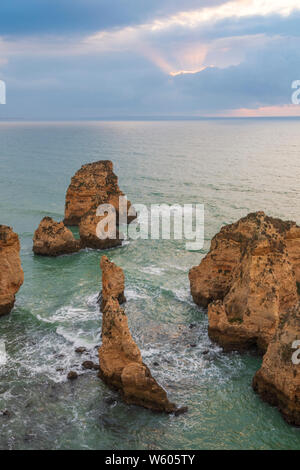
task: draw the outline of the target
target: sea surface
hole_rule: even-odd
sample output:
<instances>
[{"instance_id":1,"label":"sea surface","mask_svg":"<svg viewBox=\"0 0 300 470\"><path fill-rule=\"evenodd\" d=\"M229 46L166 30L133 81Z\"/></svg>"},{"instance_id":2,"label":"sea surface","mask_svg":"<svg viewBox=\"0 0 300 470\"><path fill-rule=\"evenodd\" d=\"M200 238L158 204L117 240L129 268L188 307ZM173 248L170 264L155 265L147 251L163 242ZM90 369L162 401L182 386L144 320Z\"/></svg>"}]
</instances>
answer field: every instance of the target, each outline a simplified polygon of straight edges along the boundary
<instances>
[{"instance_id":1,"label":"sea surface","mask_svg":"<svg viewBox=\"0 0 300 470\"><path fill-rule=\"evenodd\" d=\"M188 272L208 251L211 237L224 225L232 222L252 211L263 210L273 216L300 221L299 191L300 171L300 120L232 120L141 122L0 123L0 223L12 226L19 235L22 247L21 254L25 280L11 315L0 318L0 339L6 341L7 364L0 367L0 410L9 410L10 416L0 416L0 449L300 449L300 430L286 424L277 410L262 402L251 388L252 378L262 359L251 354L225 353L208 339L206 311L193 304L189 291ZM97 347L101 342L101 313L96 302L101 283L100 258L103 252L89 250L55 259L33 256L31 238L41 219L46 215L60 221L64 214L64 198L71 176L84 164L103 159L112 159L121 188L133 203L205 204L205 246L200 252L187 251L183 240L139 240L126 242L123 247L104 252L126 272L126 311L132 333L154 375L175 403L189 407L188 413L179 417L162 415L122 403L118 395L107 388L93 371L83 371L81 363L89 358L97 362ZM71 369L80 373L78 380L70 382L65 378ZM87 347L87 353L80 356L74 352L77 346Z\"/></svg>"}]
</instances>

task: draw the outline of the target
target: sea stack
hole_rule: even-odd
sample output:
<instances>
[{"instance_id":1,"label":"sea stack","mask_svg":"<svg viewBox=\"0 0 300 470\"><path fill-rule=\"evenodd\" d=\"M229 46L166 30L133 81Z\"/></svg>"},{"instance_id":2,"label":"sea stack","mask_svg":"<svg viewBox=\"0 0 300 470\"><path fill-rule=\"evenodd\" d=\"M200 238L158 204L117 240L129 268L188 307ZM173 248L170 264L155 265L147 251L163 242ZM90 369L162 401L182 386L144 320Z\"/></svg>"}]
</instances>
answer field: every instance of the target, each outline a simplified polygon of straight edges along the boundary
<instances>
[{"instance_id":1,"label":"sea stack","mask_svg":"<svg viewBox=\"0 0 300 470\"><path fill-rule=\"evenodd\" d=\"M75 253L79 251L81 247L80 241L75 239L71 231L65 226L63 222L57 222L48 216L42 219L37 230L35 231L33 241L33 250L35 254L39 255L55 257L61 255Z\"/></svg>"},{"instance_id":2,"label":"sea stack","mask_svg":"<svg viewBox=\"0 0 300 470\"><path fill-rule=\"evenodd\" d=\"M103 294L102 304L103 308L102 335L102 344L99 350L100 371L99 375L105 383L119 391L124 401L128 404L138 405L156 411L168 413L179 413L181 409L177 409L176 405L170 402L165 391L156 381L152 376L150 370L143 362L141 354L139 349L132 337L129 329L127 317L123 308L121 308L119 302L124 302L124 274L121 268L110 262L107 257L103 257L101 263L103 286L102 290Z\"/></svg>"},{"instance_id":3,"label":"sea stack","mask_svg":"<svg viewBox=\"0 0 300 470\"><path fill-rule=\"evenodd\" d=\"M121 267L119 267L108 259L107 256L102 256L100 264L101 269L102 273L102 291L101 310L103 311L107 302L111 297L117 300L120 305L127 301L124 294L125 286L125 276L123 271Z\"/></svg>"},{"instance_id":4,"label":"sea stack","mask_svg":"<svg viewBox=\"0 0 300 470\"><path fill-rule=\"evenodd\" d=\"M65 210L65 215L64 224L71 226L76 226L80 224L82 217L90 211L95 206L106 203L114 206L118 214L119 210L119 197L124 195L118 185L118 179L113 170L113 165L111 161L106 160L96 162L83 165L72 178L66 195ZM131 205L128 200L127 209L129 209ZM129 221L135 218L136 217L129 217Z\"/></svg>"},{"instance_id":5,"label":"sea stack","mask_svg":"<svg viewBox=\"0 0 300 470\"><path fill-rule=\"evenodd\" d=\"M284 315L281 319L274 337L270 343L267 351L263 359L262 367L255 375L253 381L253 388L264 400L273 405L278 407L286 421L293 425L300 426L300 340L300 305L298 304Z\"/></svg>"},{"instance_id":6,"label":"sea stack","mask_svg":"<svg viewBox=\"0 0 300 470\"><path fill-rule=\"evenodd\" d=\"M105 238L100 238L97 233L97 225L105 218L102 216L97 216L96 211L97 207L93 207L91 210L84 215L82 217L79 224L79 232L81 243L82 248L86 248L99 249L101 250L113 248L122 245L122 239L120 234L118 230L114 224L115 236L108 236ZM105 234L105 230L103 230L103 234Z\"/></svg>"},{"instance_id":7,"label":"sea stack","mask_svg":"<svg viewBox=\"0 0 300 470\"><path fill-rule=\"evenodd\" d=\"M0 316L10 313L15 303L15 296L23 283L24 279L24 274L21 266L20 253L20 244L18 236L10 227L4 225L0 225Z\"/></svg>"},{"instance_id":8,"label":"sea stack","mask_svg":"<svg viewBox=\"0 0 300 470\"><path fill-rule=\"evenodd\" d=\"M286 241L286 235L295 224L291 222L286 222L266 216L263 212L258 212L249 215L235 223L222 228L220 232L213 238L210 251L197 268L193 268L190 272L191 292L196 303L203 306L208 306L209 328L209 336L227 350L243 350L254 346L264 353L275 333L282 315L295 306L298 301L297 286L294 265L297 254L294 246L294 260L290 256Z\"/></svg>"}]
</instances>

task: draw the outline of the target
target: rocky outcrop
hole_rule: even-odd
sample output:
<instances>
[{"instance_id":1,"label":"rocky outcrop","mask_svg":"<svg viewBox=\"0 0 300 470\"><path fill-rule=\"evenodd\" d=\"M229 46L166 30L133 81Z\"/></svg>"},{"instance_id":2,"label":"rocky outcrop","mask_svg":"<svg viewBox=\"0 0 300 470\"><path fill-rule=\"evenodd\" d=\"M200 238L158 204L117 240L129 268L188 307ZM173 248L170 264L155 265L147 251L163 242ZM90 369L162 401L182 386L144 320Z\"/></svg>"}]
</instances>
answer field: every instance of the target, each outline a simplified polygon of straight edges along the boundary
<instances>
[{"instance_id":1,"label":"rocky outcrop","mask_svg":"<svg viewBox=\"0 0 300 470\"><path fill-rule=\"evenodd\" d=\"M221 229L212 241L210 251L198 267L193 268L190 272L191 292L196 303L202 306L208 306L209 336L226 350L244 350L254 346L264 353L262 366L253 379L253 386L263 399L279 408L286 420L291 424L300 425L300 361L293 363L293 343L300 338L299 278L300 274L300 228L293 222L286 222L266 216L262 211L248 215L235 223Z\"/></svg>"},{"instance_id":2,"label":"rocky outcrop","mask_svg":"<svg viewBox=\"0 0 300 470\"><path fill-rule=\"evenodd\" d=\"M300 340L300 304L287 312L281 319L274 337L270 343L267 351L264 357L261 369L255 375L253 381L253 388L264 400L273 405L278 407L286 421L293 425L300 426L300 361L299 344L295 346L294 342Z\"/></svg>"},{"instance_id":3,"label":"rocky outcrop","mask_svg":"<svg viewBox=\"0 0 300 470\"><path fill-rule=\"evenodd\" d=\"M105 160L83 165L79 171L72 177L71 182L66 194L65 213L64 223L67 225L79 225L81 218L95 206L106 203L111 204L115 207L116 211L119 212L119 196L124 196L118 185L118 179L113 170L113 165L111 161ZM131 205L128 200L128 210ZM128 219L131 220L136 217L132 217Z\"/></svg>"},{"instance_id":4,"label":"rocky outcrop","mask_svg":"<svg viewBox=\"0 0 300 470\"><path fill-rule=\"evenodd\" d=\"M124 310L120 306L118 299L123 300L124 296L124 275L121 269L117 267L104 256L101 261L102 276L103 282L103 301L102 344L99 350L100 371L99 375L105 383L119 391L124 401L129 404L139 405L152 410L169 413L175 412L179 414L180 410L172 403L168 399L166 392L156 381L152 376L150 370L143 362L141 354L139 349L132 337L128 325L127 317Z\"/></svg>"},{"instance_id":5,"label":"rocky outcrop","mask_svg":"<svg viewBox=\"0 0 300 470\"><path fill-rule=\"evenodd\" d=\"M81 244L83 248L101 249L107 249L123 245L122 244L122 240L119 231L115 227L115 237L111 238L100 238L97 233L97 227L100 221L104 219L104 217L100 217L96 215L96 206L87 213L81 218L79 225L79 232L80 236Z\"/></svg>"},{"instance_id":6,"label":"rocky outcrop","mask_svg":"<svg viewBox=\"0 0 300 470\"><path fill-rule=\"evenodd\" d=\"M102 256L100 264L101 269L102 273L102 284L101 307L102 311L110 298L117 300L120 304L124 303L126 300L124 293L125 287L125 278L123 270L112 262L105 256Z\"/></svg>"},{"instance_id":7,"label":"rocky outcrop","mask_svg":"<svg viewBox=\"0 0 300 470\"><path fill-rule=\"evenodd\" d=\"M290 260L293 266L295 272L296 280L298 285L299 295L300 293L300 227L295 224L294 222L290 222L290 226L285 232L285 240Z\"/></svg>"},{"instance_id":8,"label":"rocky outcrop","mask_svg":"<svg viewBox=\"0 0 300 470\"><path fill-rule=\"evenodd\" d=\"M300 280L300 228L294 222L281 220L266 216L263 212L256 212L248 215L235 223L225 226L212 239L209 253L205 257L198 266L193 267L189 272L189 276L192 296L195 303L200 306L207 307L209 303L215 300L222 300L229 291L234 278L233 273L235 269L240 263L242 257L249 243L257 238L266 236L268 238L279 235L284 238L289 255L289 259L292 264L295 271L298 283Z\"/></svg>"},{"instance_id":9,"label":"rocky outcrop","mask_svg":"<svg viewBox=\"0 0 300 470\"><path fill-rule=\"evenodd\" d=\"M292 266L288 258L288 254L279 235L274 234L274 238L269 239L262 236L259 240L253 239L247 247L239 265L235 268L234 279L228 293L222 301L213 302L208 306L209 329L209 337L222 345L224 349L247 349L254 345L262 352L266 351L267 347L274 335L282 315L298 301L296 282Z\"/></svg>"},{"instance_id":10,"label":"rocky outcrop","mask_svg":"<svg viewBox=\"0 0 300 470\"><path fill-rule=\"evenodd\" d=\"M20 245L18 235L9 227L0 224L0 316L10 313L15 303L15 296L23 283L24 279L23 271L21 266L20 253Z\"/></svg>"},{"instance_id":11,"label":"rocky outcrop","mask_svg":"<svg viewBox=\"0 0 300 470\"><path fill-rule=\"evenodd\" d=\"M36 231L35 230L33 241L33 250L35 254L47 256L56 256L78 252L81 248L81 244L79 240L76 240L71 231L65 226L63 222L57 222L49 217L44 217Z\"/></svg>"},{"instance_id":12,"label":"rocky outcrop","mask_svg":"<svg viewBox=\"0 0 300 470\"><path fill-rule=\"evenodd\" d=\"M194 300L202 306L208 306L209 328L209 336L228 350L233 349L246 349L252 346L257 346L263 353L273 337L282 315L296 304L298 300L296 279L294 266L297 256L295 245L293 245L293 258L291 258L286 239L292 228L295 224L266 216L263 212L251 214L235 223L222 228L212 241L211 250L198 267L192 269L190 273L191 289Z\"/></svg>"}]
</instances>

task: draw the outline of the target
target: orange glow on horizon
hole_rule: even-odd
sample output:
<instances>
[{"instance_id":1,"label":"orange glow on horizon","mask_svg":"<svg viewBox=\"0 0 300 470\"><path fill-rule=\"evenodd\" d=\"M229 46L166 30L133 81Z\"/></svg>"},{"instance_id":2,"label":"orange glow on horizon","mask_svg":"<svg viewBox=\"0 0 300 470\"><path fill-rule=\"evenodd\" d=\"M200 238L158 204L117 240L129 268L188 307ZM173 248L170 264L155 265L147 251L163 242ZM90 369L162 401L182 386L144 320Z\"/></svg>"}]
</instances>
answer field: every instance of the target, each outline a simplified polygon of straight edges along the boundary
<instances>
[{"instance_id":1,"label":"orange glow on horizon","mask_svg":"<svg viewBox=\"0 0 300 470\"><path fill-rule=\"evenodd\" d=\"M300 105L287 104L289 105L273 106L268 106L256 108L257 109L245 108L234 109L227 111L218 113L210 116L213 117L295 117L300 116Z\"/></svg>"}]
</instances>

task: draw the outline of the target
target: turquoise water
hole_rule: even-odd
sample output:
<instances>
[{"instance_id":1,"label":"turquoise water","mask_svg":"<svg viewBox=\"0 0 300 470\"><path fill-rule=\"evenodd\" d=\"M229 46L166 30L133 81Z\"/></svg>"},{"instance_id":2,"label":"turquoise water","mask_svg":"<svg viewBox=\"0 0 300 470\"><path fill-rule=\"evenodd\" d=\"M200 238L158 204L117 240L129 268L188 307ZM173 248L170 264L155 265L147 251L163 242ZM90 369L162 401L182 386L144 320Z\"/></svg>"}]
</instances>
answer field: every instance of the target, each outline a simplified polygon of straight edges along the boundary
<instances>
[{"instance_id":1,"label":"turquoise water","mask_svg":"<svg viewBox=\"0 0 300 470\"><path fill-rule=\"evenodd\" d=\"M271 215L300 221L299 208L300 152L299 121L259 120L171 122L17 123L0 123L0 223L11 226L20 234L25 281L17 297L16 305L11 315L0 319L0 338L5 340L8 356L7 365L0 368L0 410L9 409L10 417L0 415L0 449L300 449L300 431L287 425L275 409L263 403L252 391L251 381L262 360L252 355L225 354L207 337L207 318L205 312L192 303L187 275L190 267L199 263L209 246L209 241L223 224L232 222L251 211L264 210ZM56 219L63 219L65 193L71 177L82 164L101 159L112 159L121 186L133 203L203 203L205 207L205 248L200 252L187 252L182 241L134 241L105 253L125 270L128 302L126 308L131 330L152 373L167 390L171 399L189 407L189 413L179 417L159 415L140 408L127 406L97 378L95 372L81 370L81 363L87 359L98 360L96 347L100 342L101 318L96 302L101 280L99 263L102 252L88 251L55 259L34 257L32 253L32 236L42 217L48 215ZM65 379L70 369L80 372L78 380L71 383ZM79 356L73 351L78 345L88 348L87 355Z\"/></svg>"}]
</instances>

